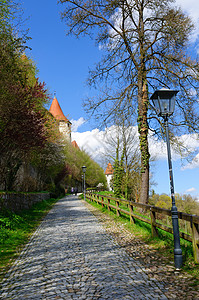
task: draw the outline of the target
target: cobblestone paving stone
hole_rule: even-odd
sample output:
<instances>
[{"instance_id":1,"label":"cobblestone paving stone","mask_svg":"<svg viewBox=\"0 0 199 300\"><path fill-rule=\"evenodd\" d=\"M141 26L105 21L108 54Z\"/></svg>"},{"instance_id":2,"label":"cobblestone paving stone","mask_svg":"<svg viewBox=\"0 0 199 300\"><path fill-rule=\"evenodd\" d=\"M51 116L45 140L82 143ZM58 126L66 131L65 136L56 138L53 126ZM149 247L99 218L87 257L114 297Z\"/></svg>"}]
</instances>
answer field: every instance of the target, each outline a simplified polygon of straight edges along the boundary
<instances>
[{"instance_id":1,"label":"cobblestone paving stone","mask_svg":"<svg viewBox=\"0 0 199 300\"><path fill-rule=\"evenodd\" d=\"M81 200L74 196L69 196L60 200L52 209L38 228L27 245L2 282L0 292L0 299L87 299L99 299L103 300L108 299L167 299L164 283L157 280L150 280L143 265L128 255L113 239L105 230L94 215L87 209Z\"/></svg>"}]
</instances>

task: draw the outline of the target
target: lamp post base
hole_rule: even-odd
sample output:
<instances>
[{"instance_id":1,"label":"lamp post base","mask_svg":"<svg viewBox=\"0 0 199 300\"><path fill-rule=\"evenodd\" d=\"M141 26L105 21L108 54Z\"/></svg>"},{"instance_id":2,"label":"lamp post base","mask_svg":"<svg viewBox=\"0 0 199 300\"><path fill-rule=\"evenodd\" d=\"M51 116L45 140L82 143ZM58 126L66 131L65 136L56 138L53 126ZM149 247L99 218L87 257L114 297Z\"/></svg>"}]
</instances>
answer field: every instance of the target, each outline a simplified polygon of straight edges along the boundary
<instances>
[{"instance_id":1,"label":"lamp post base","mask_svg":"<svg viewBox=\"0 0 199 300\"><path fill-rule=\"evenodd\" d=\"M182 255L182 251L181 254L176 254L174 250L174 262L176 270L180 270L182 268L183 262Z\"/></svg>"},{"instance_id":2,"label":"lamp post base","mask_svg":"<svg viewBox=\"0 0 199 300\"><path fill-rule=\"evenodd\" d=\"M172 216L173 233L174 239L174 261L176 269L181 269L183 262L182 255L182 251L180 245L179 225L178 218L178 213L177 208L174 203L173 203L172 210L171 208ZM172 198L173 202L174 200L174 195Z\"/></svg>"}]
</instances>

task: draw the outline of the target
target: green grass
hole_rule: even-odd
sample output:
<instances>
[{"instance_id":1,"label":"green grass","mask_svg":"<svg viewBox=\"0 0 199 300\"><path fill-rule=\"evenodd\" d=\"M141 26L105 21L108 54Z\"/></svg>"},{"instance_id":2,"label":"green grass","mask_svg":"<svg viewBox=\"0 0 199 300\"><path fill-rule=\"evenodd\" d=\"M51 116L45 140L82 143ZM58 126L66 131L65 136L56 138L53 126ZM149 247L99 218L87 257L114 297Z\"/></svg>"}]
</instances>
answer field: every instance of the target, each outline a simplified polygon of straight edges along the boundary
<instances>
[{"instance_id":1,"label":"green grass","mask_svg":"<svg viewBox=\"0 0 199 300\"><path fill-rule=\"evenodd\" d=\"M161 255L170 261L173 261L173 251L174 247L173 240L173 235L158 228L158 237L154 238L151 234L151 225L140 220L136 219L136 222L133 224L130 223L130 217L120 212L120 217L116 216L116 211L112 208L110 212L105 206L103 207L95 202L87 200L87 202L94 206L102 212L107 214L111 216L116 222L123 223L126 229L127 229L131 232L136 236L140 237L143 241L149 245L154 249L158 251L159 255ZM183 239L180 239L181 243L181 247L183 256L183 270L189 273L195 277L195 285L199 284L199 265L194 262L192 246L192 243Z\"/></svg>"},{"instance_id":2,"label":"green grass","mask_svg":"<svg viewBox=\"0 0 199 300\"><path fill-rule=\"evenodd\" d=\"M32 208L28 210L24 210L19 213L14 213L6 209L2 210L0 213L0 278L1 280L7 270L11 265L14 259L19 255L21 250L28 241L31 235L35 230L40 223L43 218L58 200L59 199L49 199L35 204Z\"/></svg>"}]
</instances>

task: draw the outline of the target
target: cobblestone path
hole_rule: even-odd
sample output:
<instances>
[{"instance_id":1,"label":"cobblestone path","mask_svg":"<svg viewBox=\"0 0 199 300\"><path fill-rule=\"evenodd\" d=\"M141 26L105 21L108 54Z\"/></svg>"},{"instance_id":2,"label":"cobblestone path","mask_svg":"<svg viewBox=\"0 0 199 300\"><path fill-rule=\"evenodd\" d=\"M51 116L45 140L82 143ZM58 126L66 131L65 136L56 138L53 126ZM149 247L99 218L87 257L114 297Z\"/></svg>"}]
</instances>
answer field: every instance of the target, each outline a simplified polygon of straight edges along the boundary
<instances>
[{"instance_id":1,"label":"cobblestone path","mask_svg":"<svg viewBox=\"0 0 199 300\"><path fill-rule=\"evenodd\" d=\"M166 299L164 284L156 280L150 280L145 272L144 266L130 256L119 246L114 241L105 231L94 215L90 213L81 200L74 196L69 196L60 200L49 213L39 227L17 261L10 270L2 283L0 294L0 299L73 299L113 299Z\"/></svg>"}]
</instances>

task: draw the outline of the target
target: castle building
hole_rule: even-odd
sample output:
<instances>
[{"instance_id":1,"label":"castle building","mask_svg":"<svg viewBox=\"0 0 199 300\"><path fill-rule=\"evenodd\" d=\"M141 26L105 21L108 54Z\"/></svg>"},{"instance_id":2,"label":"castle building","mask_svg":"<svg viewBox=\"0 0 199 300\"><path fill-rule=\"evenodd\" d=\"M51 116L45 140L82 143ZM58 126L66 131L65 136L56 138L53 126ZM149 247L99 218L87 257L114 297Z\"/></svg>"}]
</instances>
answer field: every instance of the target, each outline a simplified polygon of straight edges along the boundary
<instances>
[{"instance_id":1,"label":"castle building","mask_svg":"<svg viewBox=\"0 0 199 300\"><path fill-rule=\"evenodd\" d=\"M109 190L112 191L113 189L111 182L111 181L113 177L114 170L111 164L112 163L108 163L105 173L105 174L107 181L107 185Z\"/></svg>"},{"instance_id":2,"label":"castle building","mask_svg":"<svg viewBox=\"0 0 199 300\"><path fill-rule=\"evenodd\" d=\"M72 123L67 119L63 113L63 112L55 95L54 98L50 107L49 111L57 121L59 126L59 130L70 143L71 141L71 127Z\"/></svg>"}]
</instances>

